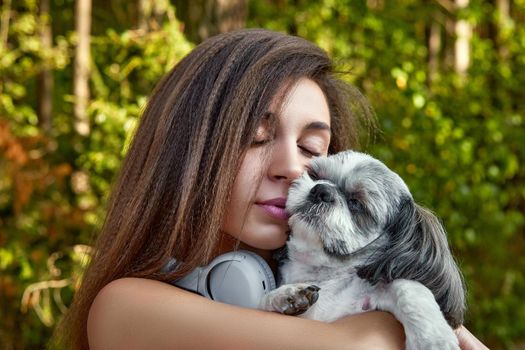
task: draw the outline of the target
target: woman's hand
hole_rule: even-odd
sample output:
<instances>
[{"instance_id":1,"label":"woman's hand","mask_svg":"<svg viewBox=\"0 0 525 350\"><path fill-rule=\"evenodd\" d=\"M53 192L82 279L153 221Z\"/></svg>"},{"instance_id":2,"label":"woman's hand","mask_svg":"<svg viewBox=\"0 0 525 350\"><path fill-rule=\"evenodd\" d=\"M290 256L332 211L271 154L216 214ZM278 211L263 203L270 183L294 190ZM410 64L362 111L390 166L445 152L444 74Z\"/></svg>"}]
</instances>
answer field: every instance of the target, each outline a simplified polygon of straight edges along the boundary
<instances>
[{"instance_id":1,"label":"woman's hand","mask_svg":"<svg viewBox=\"0 0 525 350\"><path fill-rule=\"evenodd\" d=\"M460 347L463 350L488 350L488 348L483 344L471 333L463 325L455 330L455 332L458 338Z\"/></svg>"}]
</instances>

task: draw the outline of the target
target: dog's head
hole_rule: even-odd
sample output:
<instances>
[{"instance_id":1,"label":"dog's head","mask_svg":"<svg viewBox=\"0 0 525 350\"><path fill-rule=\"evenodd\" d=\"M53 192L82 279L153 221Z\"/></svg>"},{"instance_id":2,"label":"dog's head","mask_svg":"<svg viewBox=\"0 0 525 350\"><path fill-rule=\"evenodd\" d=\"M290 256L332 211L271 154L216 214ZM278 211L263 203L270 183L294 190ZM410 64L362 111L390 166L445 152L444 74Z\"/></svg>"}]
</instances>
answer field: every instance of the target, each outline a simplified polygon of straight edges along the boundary
<instances>
[{"instance_id":1,"label":"dog's head","mask_svg":"<svg viewBox=\"0 0 525 350\"><path fill-rule=\"evenodd\" d=\"M408 188L402 179L377 159L359 152L347 151L332 156L315 158L311 163L308 171L292 183L288 195L286 208L290 216L289 222L292 234L288 246L291 255L295 252L307 254L312 264L331 266L342 266L359 257L358 275L373 284L380 282L387 283L400 278L416 280L427 286L434 294L449 323L455 328L463 322L464 296L463 282L449 250L446 235L438 219L428 211L414 203Z\"/></svg>"},{"instance_id":2,"label":"dog's head","mask_svg":"<svg viewBox=\"0 0 525 350\"><path fill-rule=\"evenodd\" d=\"M384 232L385 227L397 213L400 205L403 201L411 201L411 194L402 179L379 161L366 154L350 151L346 151L330 157L320 157L313 160L308 170L298 179L294 181L289 191L286 208L290 216L289 222L294 236L298 236L311 242L316 242L327 257L335 263L373 242Z\"/></svg>"}]
</instances>

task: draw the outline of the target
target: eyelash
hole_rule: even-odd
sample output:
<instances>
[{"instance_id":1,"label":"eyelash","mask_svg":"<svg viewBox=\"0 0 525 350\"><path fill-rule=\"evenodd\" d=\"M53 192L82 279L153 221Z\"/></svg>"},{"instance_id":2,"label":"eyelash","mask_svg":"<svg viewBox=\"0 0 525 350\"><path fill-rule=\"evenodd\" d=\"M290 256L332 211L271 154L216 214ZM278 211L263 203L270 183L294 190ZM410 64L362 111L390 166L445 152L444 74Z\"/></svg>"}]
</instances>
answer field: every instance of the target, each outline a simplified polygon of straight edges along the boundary
<instances>
[{"instance_id":1,"label":"eyelash","mask_svg":"<svg viewBox=\"0 0 525 350\"><path fill-rule=\"evenodd\" d=\"M321 154L317 152L312 151L307 148L303 146L298 146L302 153L309 158L320 156ZM256 146L262 146L271 142L273 140L269 139L264 139L266 140L262 140L258 141L254 140L252 143L252 146L258 147Z\"/></svg>"},{"instance_id":2,"label":"eyelash","mask_svg":"<svg viewBox=\"0 0 525 350\"><path fill-rule=\"evenodd\" d=\"M320 156L320 153L316 152L314 152L303 146L298 146L305 155L310 158Z\"/></svg>"},{"instance_id":3,"label":"eyelash","mask_svg":"<svg viewBox=\"0 0 525 350\"><path fill-rule=\"evenodd\" d=\"M307 173L310 178L314 181L315 181L319 180L319 176L318 175L314 170L309 167L307 167Z\"/></svg>"},{"instance_id":4,"label":"eyelash","mask_svg":"<svg viewBox=\"0 0 525 350\"><path fill-rule=\"evenodd\" d=\"M267 144L272 140L269 139L264 139L266 140L262 140L256 141L255 139L252 143L252 146L261 146Z\"/></svg>"}]
</instances>

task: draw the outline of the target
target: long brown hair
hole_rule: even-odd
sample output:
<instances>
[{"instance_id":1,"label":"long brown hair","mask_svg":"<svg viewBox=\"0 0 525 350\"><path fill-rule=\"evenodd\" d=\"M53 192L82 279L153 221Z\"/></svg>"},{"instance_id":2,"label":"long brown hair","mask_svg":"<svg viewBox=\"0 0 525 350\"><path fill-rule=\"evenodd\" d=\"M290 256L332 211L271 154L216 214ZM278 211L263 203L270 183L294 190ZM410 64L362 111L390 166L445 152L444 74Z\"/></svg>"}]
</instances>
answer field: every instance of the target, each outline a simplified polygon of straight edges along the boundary
<instances>
[{"instance_id":1,"label":"long brown hair","mask_svg":"<svg viewBox=\"0 0 525 350\"><path fill-rule=\"evenodd\" d=\"M55 343L74 349L88 349L86 328L89 309L98 292L112 280L129 276L163 280L167 277L159 272L171 255L184 262L186 269L176 272L181 275L209 260L217 243L225 210L235 177L245 152L252 142L256 129L278 91L303 77L312 79L323 89L328 102L332 120L332 140L329 150L330 154L356 145L359 120L370 120L370 111L364 99L356 90L336 78L330 60L324 51L304 39L261 29L248 29L215 36L202 43L177 64L160 82L150 98L113 188L108 203L107 215L95 246L94 255L72 304L55 334Z\"/></svg>"}]
</instances>

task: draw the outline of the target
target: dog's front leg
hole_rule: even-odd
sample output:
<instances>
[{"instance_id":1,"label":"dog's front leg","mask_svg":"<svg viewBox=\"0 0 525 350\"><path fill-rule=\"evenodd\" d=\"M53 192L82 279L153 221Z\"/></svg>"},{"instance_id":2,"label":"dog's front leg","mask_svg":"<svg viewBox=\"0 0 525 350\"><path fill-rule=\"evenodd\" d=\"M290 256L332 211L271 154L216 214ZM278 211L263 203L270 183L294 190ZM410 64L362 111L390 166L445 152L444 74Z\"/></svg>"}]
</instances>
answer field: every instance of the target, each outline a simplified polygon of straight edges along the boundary
<instances>
[{"instance_id":1,"label":"dog's front leg","mask_svg":"<svg viewBox=\"0 0 525 350\"><path fill-rule=\"evenodd\" d=\"M260 302L259 309L267 311L271 311L289 315L299 315L303 313L318 300L319 287L306 283L284 284L278 288L273 290L264 296Z\"/></svg>"},{"instance_id":2,"label":"dog's front leg","mask_svg":"<svg viewBox=\"0 0 525 350\"><path fill-rule=\"evenodd\" d=\"M431 291L419 282L408 280L400 279L386 285L377 286L371 301L377 309L391 312L404 326L406 337L406 349L409 350L423 349L428 350L459 350L458 340L453 331L446 321Z\"/></svg>"}]
</instances>

